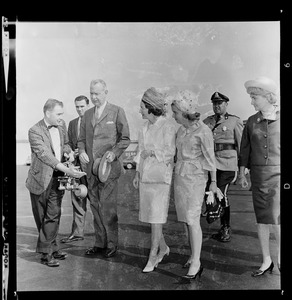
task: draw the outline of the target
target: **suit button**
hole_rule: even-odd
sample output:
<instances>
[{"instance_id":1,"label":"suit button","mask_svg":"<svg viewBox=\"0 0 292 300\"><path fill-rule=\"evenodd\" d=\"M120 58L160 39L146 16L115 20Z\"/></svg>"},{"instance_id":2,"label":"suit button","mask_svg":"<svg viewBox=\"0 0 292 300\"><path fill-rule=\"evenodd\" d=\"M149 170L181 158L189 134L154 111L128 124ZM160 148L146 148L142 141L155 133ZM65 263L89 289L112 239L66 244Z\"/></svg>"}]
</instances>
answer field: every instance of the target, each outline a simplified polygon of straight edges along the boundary
<instances>
[{"instance_id":1,"label":"suit button","mask_svg":"<svg viewBox=\"0 0 292 300\"><path fill-rule=\"evenodd\" d=\"M267 159L267 156L265 154L264 158Z\"/></svg>"},{"instance_id":2,"label":"suit button","mask_svg":"<svg viewBox=\"0 0 292 300\"><path fill-rule=\"evenodd\" d=\"M265 134L264 137L267 138L267 134Z\"/></svg>"},{"instance_id":3,"label":"suit button","mask_svg":"<svg viewBox=\"0 0 292 300\"><path fill-rule=\"evenodd\" d=\"M264 145L264 148L267 148L267 145Z\"/></svg>"}]
</instances>

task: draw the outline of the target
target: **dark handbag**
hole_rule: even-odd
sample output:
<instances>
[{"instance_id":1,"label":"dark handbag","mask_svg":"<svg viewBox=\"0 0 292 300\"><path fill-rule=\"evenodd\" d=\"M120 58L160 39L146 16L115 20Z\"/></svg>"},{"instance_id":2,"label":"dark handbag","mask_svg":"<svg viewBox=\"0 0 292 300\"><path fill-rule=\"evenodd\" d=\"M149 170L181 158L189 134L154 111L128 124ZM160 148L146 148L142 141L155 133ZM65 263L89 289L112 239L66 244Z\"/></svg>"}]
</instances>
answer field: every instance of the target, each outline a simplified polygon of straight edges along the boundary
<instances>
[{"instance_id":1,"label":"dark handbag","mask_svg":"<svg viewBox=\"0 0 292 300\"><path fill-rule=\"evenodd\" d=\"M207 212L206 219L209 225L218 219L224 214L224 210L219 199L218 200L217 194L214 194L214 203L210 204L206 204L206 205Z\"/></svg>"}]
</instances>

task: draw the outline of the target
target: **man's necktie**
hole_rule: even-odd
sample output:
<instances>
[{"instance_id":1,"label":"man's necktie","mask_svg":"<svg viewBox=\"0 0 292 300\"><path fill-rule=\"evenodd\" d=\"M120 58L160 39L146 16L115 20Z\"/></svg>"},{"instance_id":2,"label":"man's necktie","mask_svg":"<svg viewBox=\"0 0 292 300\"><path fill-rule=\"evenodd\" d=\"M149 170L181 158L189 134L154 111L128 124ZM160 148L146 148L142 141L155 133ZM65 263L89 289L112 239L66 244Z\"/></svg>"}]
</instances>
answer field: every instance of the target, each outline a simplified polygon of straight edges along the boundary
<instances>
[{"instance_id":1,"label":"man's necktie","mask_svg":"<svg viewBox=\"0 0 292 300\"><path fill-rule=\"evenodd\" d=\"M82 118L80 117L79 116L77 127L77 139L79 137L80 131L80 126Z\"/></svg>"},{"instance_id":2,"label":"man's necktie","mask_svg":"<svg viewBox=\"0 0 292 300\"><path fill-rule=\"evenodd\" d=\"M48 129L51 129L53 127L58 128L58 125L50 125L49 124Z\"/></svg>"}]
</instances>

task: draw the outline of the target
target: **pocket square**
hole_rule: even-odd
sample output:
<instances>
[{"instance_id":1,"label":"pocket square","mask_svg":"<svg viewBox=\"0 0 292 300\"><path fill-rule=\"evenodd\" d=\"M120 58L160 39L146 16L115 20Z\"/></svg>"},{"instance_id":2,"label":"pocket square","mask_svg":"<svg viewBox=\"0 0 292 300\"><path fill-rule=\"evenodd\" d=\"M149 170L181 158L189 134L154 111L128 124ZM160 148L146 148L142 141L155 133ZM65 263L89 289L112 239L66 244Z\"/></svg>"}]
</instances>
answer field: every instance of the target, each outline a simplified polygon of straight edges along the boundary
<instances>
[{"instance_id":1,"label":"pocket square","mask_svg":"<svg viewBox=\"0 0 292 300\"><path fill-rule=\"evenodd\" d=\"M114 122L113 121L110 121L106 122L106 124L114 124Z\"/></svg>"}]
</instances>

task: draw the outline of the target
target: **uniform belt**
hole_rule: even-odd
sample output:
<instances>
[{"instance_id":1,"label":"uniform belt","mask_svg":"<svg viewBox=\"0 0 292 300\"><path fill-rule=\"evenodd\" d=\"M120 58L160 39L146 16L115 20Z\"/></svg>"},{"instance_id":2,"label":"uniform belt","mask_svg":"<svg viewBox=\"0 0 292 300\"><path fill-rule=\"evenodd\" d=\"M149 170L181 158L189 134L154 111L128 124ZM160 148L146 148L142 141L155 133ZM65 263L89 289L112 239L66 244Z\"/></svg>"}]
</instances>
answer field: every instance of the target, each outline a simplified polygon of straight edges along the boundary
<instances>
[{"instance_id":1,"label":"uniform belt","mask_svg":"<svg viewBox=\"0 0 292 300\"><path fill-rule=\"evenodd\" d=\"M57 170L55 171L53 171L53 177L65 176L63 175L65 175L64 172Z\"/></svg>"},{"instance_id":2,"label":"uniform belt","mask_svg":"<svg viewBox=\"0 0 292 300\"><path fill-rule=\"evenodd\" d=\"M215 143L214 145L214 149L215 153L216 151L229 150L235 150L235 144L225 143Z\"/></svg>"}]
</instances>

